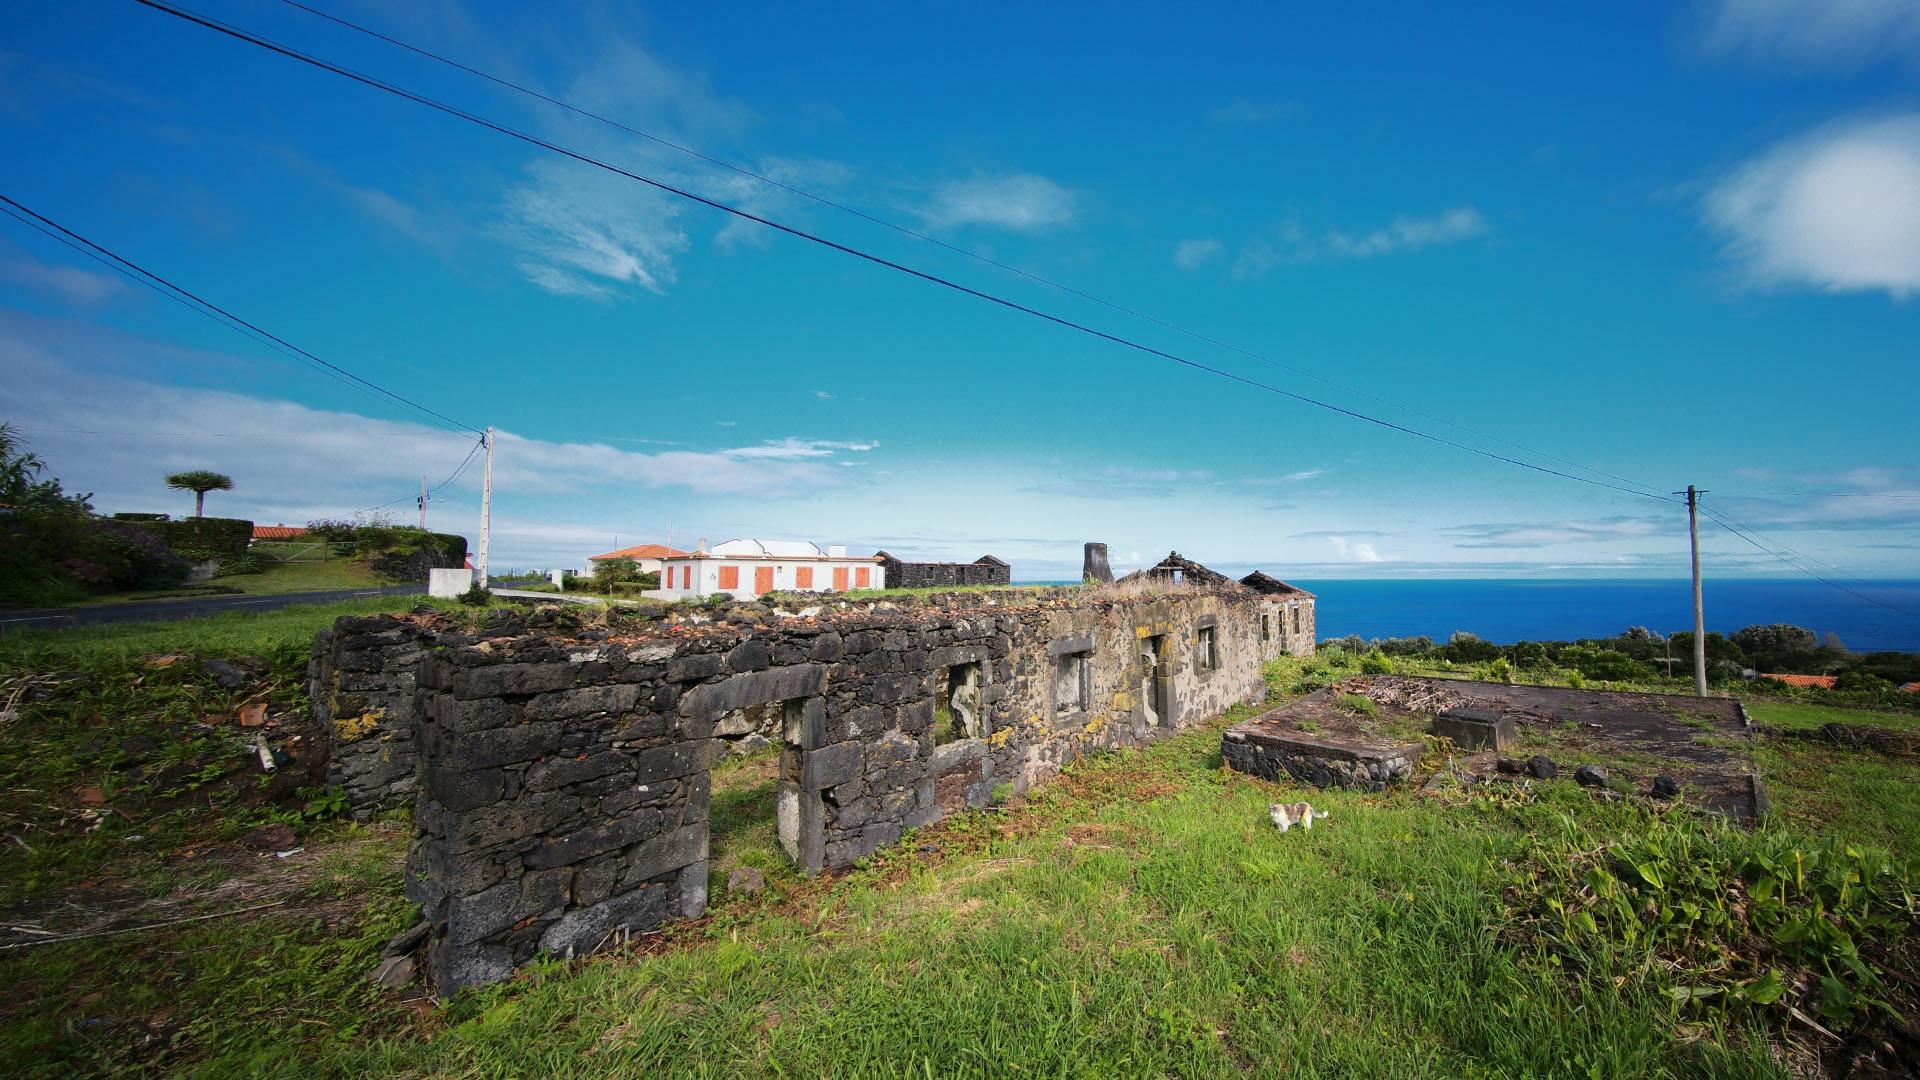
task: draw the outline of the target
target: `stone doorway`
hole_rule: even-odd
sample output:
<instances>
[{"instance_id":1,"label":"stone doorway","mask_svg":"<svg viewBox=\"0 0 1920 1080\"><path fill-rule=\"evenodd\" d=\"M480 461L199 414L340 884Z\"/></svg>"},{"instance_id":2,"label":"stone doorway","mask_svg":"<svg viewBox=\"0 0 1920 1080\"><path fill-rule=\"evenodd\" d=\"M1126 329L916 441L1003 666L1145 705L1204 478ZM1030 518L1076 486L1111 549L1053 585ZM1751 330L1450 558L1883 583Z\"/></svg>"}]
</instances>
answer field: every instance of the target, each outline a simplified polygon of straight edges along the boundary
<instances>
[{"instance_id":1,"label":"stone doorway","mask_svg":"<svg viewBox=\"0 0 1920 1080\"><path fill-rule=\"evenodd\" d=\"M1143 726L1148 728L1173 725L1174 709L1170 649L1170 635L1160 634L1141 639L1139 660L1141 671L1141 715Z\"/></svg>"},{"instance_id":2,"label":"stone doorway","mask_svg":"<svg viewBox=\"0 0 1920 1080\"><path fill-rule=\"evenodd\" d=\"M984 681L980 663L976 661L945 666L936 670L934 678L934 714L931 732L936 746L967 739L982 738L988 733L982 702L982 688Z\"/></svg>"}]
</instances>

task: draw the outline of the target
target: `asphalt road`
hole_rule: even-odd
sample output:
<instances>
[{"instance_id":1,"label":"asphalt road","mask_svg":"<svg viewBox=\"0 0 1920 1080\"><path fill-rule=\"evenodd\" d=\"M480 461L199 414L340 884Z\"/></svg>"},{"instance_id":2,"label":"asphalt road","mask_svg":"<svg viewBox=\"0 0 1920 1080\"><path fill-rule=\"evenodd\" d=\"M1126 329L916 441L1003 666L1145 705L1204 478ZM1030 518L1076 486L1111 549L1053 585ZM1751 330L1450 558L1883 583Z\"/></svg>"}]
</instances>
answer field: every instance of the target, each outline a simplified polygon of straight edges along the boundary
<instances>
[{"instance_id":1,"label":"asphalt road","mask_svg":"<svg viewBox=\"0 0 1920 1080\"><path fill-rule=\"evenodd\" d=\"M171 600L139 601L60 609L21 609L0 611L0 632L15 629L55 629L71 626L138 621L162 621L240 611L267 611L297 604L325 603L365 597L426 594L424 583L386 588L337 590L261 596L224 596Z\"/></svg>"}]
</instances>

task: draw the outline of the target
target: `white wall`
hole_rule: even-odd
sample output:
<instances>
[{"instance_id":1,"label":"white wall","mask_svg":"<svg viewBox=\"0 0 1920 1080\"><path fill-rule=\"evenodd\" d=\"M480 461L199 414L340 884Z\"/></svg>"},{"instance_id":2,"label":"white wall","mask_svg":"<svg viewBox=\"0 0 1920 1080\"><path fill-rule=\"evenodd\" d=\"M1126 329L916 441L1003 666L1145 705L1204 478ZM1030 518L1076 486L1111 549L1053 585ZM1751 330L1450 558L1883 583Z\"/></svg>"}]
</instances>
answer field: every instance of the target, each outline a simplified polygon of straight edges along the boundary
<instances>
[{"instance_id":1,"label":"white wall","mask_svg":"<svg viewBox=\"0 0 1920 1080\"><path fill-rule=\"evenodd\" d=\"M706 559L695 560L668 560L662 571L662 595L671 599L702 598L722 591L744 599L759 595L755 588L755 569L769 568L773 570L772 591L789 591L799 589L797 571L804 566L812 568L813 576L809 591L833 592L835 567L847 569L848 589L863 588L857 582L857 572L863 568L868 569L869 581L865 588L885 588L884 569L877 563L862 561L846 562L812 559ZM738 568L738 586L722 589L718 575L722 565ZM695 567L694 579L690 588L681 584L682 567ZM672 584L669 588L667 573L672 570Z\"/></svg>"}]
</instances>

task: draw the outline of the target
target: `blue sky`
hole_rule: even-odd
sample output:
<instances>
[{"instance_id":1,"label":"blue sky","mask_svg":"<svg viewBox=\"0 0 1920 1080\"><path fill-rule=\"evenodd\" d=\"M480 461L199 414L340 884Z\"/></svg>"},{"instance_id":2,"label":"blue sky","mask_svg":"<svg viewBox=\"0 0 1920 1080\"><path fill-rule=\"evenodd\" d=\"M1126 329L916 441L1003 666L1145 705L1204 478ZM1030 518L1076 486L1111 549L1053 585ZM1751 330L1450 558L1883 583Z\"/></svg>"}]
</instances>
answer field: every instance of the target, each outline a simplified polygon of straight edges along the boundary
<instances>
[{"instance_id":1,"label":"blue sky","mask_svg":"<svg viewBox=\"0 0 1920 1080\"><path fill-rule=\"evenodd\" d=\"M1172 13L1155 7L905 6L534 9L481 3L329 4L328 10L890 221L1262 355L1273 367L838 212L411 56L275 2L207 2L199 10L706 195L1236 373L1514 456L1532 456L1429 417L1667 490L1698 482L1723 514L1863 578L1920 574L1920 498L1770 497L1737 492L1920 494L1920 4L1737 0L1572 13L1526 5L1472 19L1427 5L1283 14L1261 4ZM998 309L551 156L119 0L23 1L0 9L0 134L8 148L4 193L320 355L466 422L497 425L496 566L572 564L617 542L777 535L936 557L1000 554L1025 578L1072 576L1082 540L1105 539L1125 566L1177 548L1204 561L1312 578L1386 575L1677 576L1686 570L1685 517L1676 507L1516 468L1322 411ZM237 479L210 507L267 522L349 516L453 472L468 445L133 286L12 221L0 221L0 406L62 477L106 510L183 510L159 479L174 468L215 467ZM1725 575L1788 571L1708 524L1709 570ZM446 489L434 525L474 532L479 470Z\"/></svg>"}]
</instances>

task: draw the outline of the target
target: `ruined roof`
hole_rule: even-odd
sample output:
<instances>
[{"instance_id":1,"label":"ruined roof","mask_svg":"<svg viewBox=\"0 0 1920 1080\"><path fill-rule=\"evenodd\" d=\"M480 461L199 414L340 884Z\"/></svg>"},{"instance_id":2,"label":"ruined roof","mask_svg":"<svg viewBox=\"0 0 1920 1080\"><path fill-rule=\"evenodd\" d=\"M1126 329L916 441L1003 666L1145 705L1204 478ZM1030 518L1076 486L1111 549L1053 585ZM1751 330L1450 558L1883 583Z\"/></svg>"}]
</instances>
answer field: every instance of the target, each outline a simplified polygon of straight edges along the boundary
<instances>
[{"instance_id":1,"label":"ruined roof","mask_svg":"<svg viewBox=\"0 0 1920 1080\"><path fill-rule=\"evenodd\" d=\"M657 544L641 544L597 555L589 556L589 561L601 561L625 558L632 559L658 559L684 557L687 553L680 550Z\"/></svg>"},{"instance_id":2,"label":"ruined roof","mask_svg":"<svg viewBox=\"0 0 1920 1080\"><path fill-rule=\"evenodd\" d=\"M1231 579L1181 555L1176 551L1170 551L1169 555L1158 563L1138 573L1151 577L1178 578L1185 582L1195 584L1232 584Z\"/></svg>"},{"instance_id":3,"label":"ruined roof","mask_svg":"<svg viewBox=\"0 0 1920 1080\"><path fill-rule=\"evenodd\" d=\"M1308 599L1315 598L1313 593L1275 578L1261 571L1257 570L1240 579L1239 583L1264 594L1273 595L1283 595Z\"/></svg>"}]
</instances>

